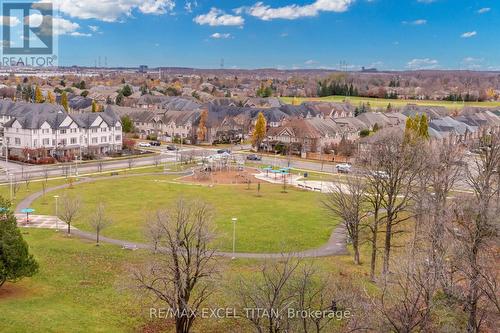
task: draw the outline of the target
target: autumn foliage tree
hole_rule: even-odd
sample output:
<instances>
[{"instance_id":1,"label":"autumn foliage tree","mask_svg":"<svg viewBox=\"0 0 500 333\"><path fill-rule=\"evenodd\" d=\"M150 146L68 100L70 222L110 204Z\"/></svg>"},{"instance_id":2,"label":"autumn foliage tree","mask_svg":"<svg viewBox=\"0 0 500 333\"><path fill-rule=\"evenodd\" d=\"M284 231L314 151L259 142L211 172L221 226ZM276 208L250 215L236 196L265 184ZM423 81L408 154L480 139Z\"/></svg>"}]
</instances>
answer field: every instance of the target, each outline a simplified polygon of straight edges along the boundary
<instances>
[{"instance_id":1,"label":"autumn foliage tree","mask_svg":"<svg viewBox=\"0 0 500 333\"><path fill-rule=\"evenodd\" d=\"M61 97L61 104L66 111L68 112L69 110L68 98L66 92L62 92Z\"/></svg>"},{"instance_id":2,"label":"autumn foliage tree","mask_svg":"<svg viewBox=\"0 0 500 333\"><path fill-rule=\"evenodd\" d=\"M39 86L36 86L35 91L35 102L38 103L42 103L44 102L44 98L40 88Z\"/></svg>"},{"instance_id":3,"label":"autumn foliage tree","mask_svg":"<svg viewBox=\"0 0 500 333\"><path fill-rule=\"evenodd\" d=\"M200 120L197 132L197 135L198 141L202 142L206 140L207 129L206 125L208 117L208 112L209 111L205 110L201 113L200 118Z\"/></svg>"},{"instance_id":4,"label":"autumn foliage tree","mask_svg":"<svg viewBox=\"0 0 500 333\"><path fill-rule=\"evenodd\" d=\"M258 116L252 138L252 145L258 149L256 150L260 150L261 146L262 143L266 136L267 132L267 122L262 112L260 112Z\"/></svg>"}]
</instances>

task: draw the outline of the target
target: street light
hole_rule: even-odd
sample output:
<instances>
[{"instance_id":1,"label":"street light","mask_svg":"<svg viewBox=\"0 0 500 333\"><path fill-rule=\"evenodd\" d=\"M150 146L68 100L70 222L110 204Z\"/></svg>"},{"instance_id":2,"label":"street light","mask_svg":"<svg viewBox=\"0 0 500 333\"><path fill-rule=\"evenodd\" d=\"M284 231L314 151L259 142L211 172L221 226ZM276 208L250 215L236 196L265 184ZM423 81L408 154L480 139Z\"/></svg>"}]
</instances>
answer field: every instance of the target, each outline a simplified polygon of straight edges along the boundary
<instances>
[{"instance_id":1,"label":"street light","mask_svg":"<svg viewBox=\"0 0 500 333\"><path fill-rule=\"evenodd\" d=\"M12 203L13 197L13 189L12 185L13 187L12 180L13 174L11 173L9 174L10 184L10 200Z\"/></svg>"},{"instance_id":2,"label":"street light","mask_svg":"<svg viewBox=\"0 0 500 333\"><path fill-rule=\"evenodd\" d=\"M60 231L58 229L58 220L59 222L58 214L58 201L59 195L55 195L53 196L55 199L55 206L56 222L56 232Z\"/></svg>"},{"instance_id":3,"label":"street light","mask_svg":"<svg viewBox=\"0 0 500 333\"><path fill-rule=\"evenodd\" d=\"M235 260L236 258L235 254L236 236L236 224L238 220L237 218L232 218L233 228L233 245L232 256L232 260Z\"/></svg>"}]
</instances>

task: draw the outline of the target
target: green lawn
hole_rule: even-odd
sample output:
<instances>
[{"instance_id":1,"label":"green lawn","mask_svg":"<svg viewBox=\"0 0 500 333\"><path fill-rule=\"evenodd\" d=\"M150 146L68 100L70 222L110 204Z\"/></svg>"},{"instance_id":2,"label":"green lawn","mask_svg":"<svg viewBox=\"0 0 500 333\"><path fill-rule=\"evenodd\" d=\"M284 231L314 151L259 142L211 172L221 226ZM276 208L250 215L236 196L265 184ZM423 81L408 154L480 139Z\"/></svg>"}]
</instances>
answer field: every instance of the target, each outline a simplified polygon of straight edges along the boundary
<instances>
[{"instance_id":1,"label":"green lawn","mask_svg":"<svg viewBox=\"0 0 500 333\"><path fill-rule=\"evenodd\" d=\"M422 100L412 100L390 99L384 99L360 97L330 96L329 97L317 98L297 98L300 103L307 101L319 101L338 102L342 102L346 100L356 106L360 105L362 103L370 103L371 107L378 108L387 108L388 104L390 104L394 107L401 107L410 104L416 104L426 106L443 106L448 108L451 110L458 109L462 109L464 105L468 106L487 107L496 107L500 106L500 102L465 102L467 103L444 101ZM294 97L281 97L282 101L289 104L293 103Z\"/></svg>"},{"instance_id":2,"label":"green lawn","mask_svg":"<svg viewBox=\"0 0 500 333\"><path fill-rule=\"evenodd\" d=\"M252 185L251 191L246 186L220 185L212 188L193 185L172 183L173 176L158 175L99 181L94 183L78 185L73 189L58 191L60 196L66 190L81 197L83 202L83 208L74 226L83 230L89 230L88 218L98 202L104 202L113 221L113 225L104 231L104 235L114 238L141 242L145 241L144 230L146 212L162 207L169 207L179 197L190 199L201 199L213 205L216 215L216 225L219 236L215 245L222 250L231 250L232 229L231 218L237 216L237 252L278 252L282 250L302 250L322 246L329 238L330 234L337 222L332 220L321 206L322 194L289 188L287 193L281 193L281 185L262 184L260 198L257 194L256 185ZM33 205L38 214L53 214L53 206L44 204L40 198Z\"/></svg>"},{"instance_id":3,"label":"green lawn","mask_svg":"<svg viewBox=\"0 0 500 333\"><path fill-rule=\"evenodd\" d=\"M39 264L41 270L34 277L25 279L13 285L8 283L0 290L0 332L93 332L127 332L138 326L139 309L129 293L120 291L127 263L137 261L144 253L140 251L134 252L122 250L118 247L105 245L97 247L91 243L69 238L62 233L57 233L52 230L24 230L24 236Z\"/></svg>"},{"instance_id":4,"label":"green lawn","mask_svg":"<svg viewBox=\"0 0 500 333\"><path fill-rule=\"evenodd\" d=\"M26 332L39 333L57 332L86 333L100 332L104 333L125 332L160 332L152 330L143 330L148 320L148 309L152 304L146 301L142 302L128 287L132 285L129 267L141 262L148 256L147 252L139 250L134 252L123 250L116 246L103 244L98 248L91 242L69 237L51 230L32 229L24 232L24 237L40 266L40 271L35 276L21 280L15 284L7 283L0 290L0 333L22 333ZM232 307L236 306L234 294L234 282L241 277L252 280L255 274L259 274L260 260L239 259L234 261L219 258L220 276L220 284L207 306L212 307ZM335 276L351 277L354 283L361 283L369 289L374 289L366 280L367 265L356 267L352 264L350 255L332 258L307 259L305 263L314 263L318 269L331 273ZM248 333L253 332L244 320L228 319L199 319L195 325L195 332L235 332Z\"/></svg>"}]
</instances>

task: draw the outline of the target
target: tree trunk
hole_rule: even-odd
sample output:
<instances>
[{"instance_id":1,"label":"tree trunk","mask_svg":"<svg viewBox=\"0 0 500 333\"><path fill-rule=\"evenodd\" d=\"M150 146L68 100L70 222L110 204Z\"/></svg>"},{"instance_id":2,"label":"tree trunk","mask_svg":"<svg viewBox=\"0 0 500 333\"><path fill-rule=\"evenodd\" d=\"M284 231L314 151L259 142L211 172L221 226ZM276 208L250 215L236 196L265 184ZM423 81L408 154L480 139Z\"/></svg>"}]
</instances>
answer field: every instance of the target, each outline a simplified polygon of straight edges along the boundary
<instances>
[{"instance_id":1,"label":"tree trunk","mask_svg":"<svg viewBox=\"0 0 500 333\"><path fill-rule=\"evenodd\" d=\"M356 265L360 265L360 260L359 247L357 239L354 243L353 241L354 258L354 262Z\"/></svg>"},{"instance_id":2,"label":"tree trunk","mask_svg":"<svg viewBox=\"0 0 500 333\"><path fill-rule=\"evenodd\" d=\"M68 227L67 232L69 236L71 233L71 224L70 223L66 223L68 224Z\"/></svg>"},{"instance_id":3,"label":"tree trunk","mask_svg":"<svg viewBox=\"0 0 500 333\"><path fill-rule=\"evenodd\" d=\"M382 271L383 275L387 275L389 273L390 259L391 242L392 234L392 227L391 220L388 218L386 230L385 244L384 248L383 269Z\"/></svg>"},{"instance_id":4,"label":"tree trunk","mask_svg":"<svg viewBox=\"0 0 500 333\"><path fill-rule=\"evenodd\" d=\"M372 239L371 259L370 268L370 280L373 281L375 280L376 260L377 258L377 250L378 228L378 209L376 209L374 213L374 219Z\"/></svg>"},{"instance_id":5,"label":"tree trunk","mask_svg":"<svg viewBox=\"0 0 500 333\"><path fill-rule=\"evenodd\" d=\"M99 246L100 237L100 233L98 230L96 233L96 245Z\"/></svg>"}]
</instances>

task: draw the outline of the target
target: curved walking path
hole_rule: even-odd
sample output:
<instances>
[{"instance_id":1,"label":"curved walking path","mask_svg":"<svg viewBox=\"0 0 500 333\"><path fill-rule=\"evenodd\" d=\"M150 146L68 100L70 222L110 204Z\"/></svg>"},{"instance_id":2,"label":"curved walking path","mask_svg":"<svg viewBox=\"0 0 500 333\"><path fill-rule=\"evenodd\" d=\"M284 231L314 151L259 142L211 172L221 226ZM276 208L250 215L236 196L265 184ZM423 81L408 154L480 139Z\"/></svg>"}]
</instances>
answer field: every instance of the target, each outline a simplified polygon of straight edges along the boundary
<instances>
[{"instance_id":1,"label":"curved walking path","mask_svg":"<svg viewBox=\"0 0 500 333\"><path fill-rule=\"evenodd\" d=\"M240 253L216 252L216 255L230 258L234 257L239 258L266 259L276 259L288 256L306 258L312 258L334 256L347 254L345 228L340 224L332 233L327 243L319 248L299 252L287 253ZM72 184L75 185L96 182L96 181L134 177L156 175L173 175L186 176L191 175L193 171L189 170L190 171L165 173L161 174L157 173L149 173L125 175L110 176L94 178L85 178ZM149 244L132 242L100 236L100 241L103 242L120 246L125 249L153 249ZM22 210L30 207L35 200L41 197L44 193L43 190L30 195L22 200L17 206L15 210L17 215L22 216ZM96 240L96 234L71 227L71 234L84 239L92 240ZM68 188L71 184L64 184L58 186L52 187L45 190L45 194L62 189ZM68 226L61 220L61 230L65 230ZM58 219L56 216L46 218ZM30 218L36 218L36 216L31 216Z\"/></svg>"}]
</instances>

